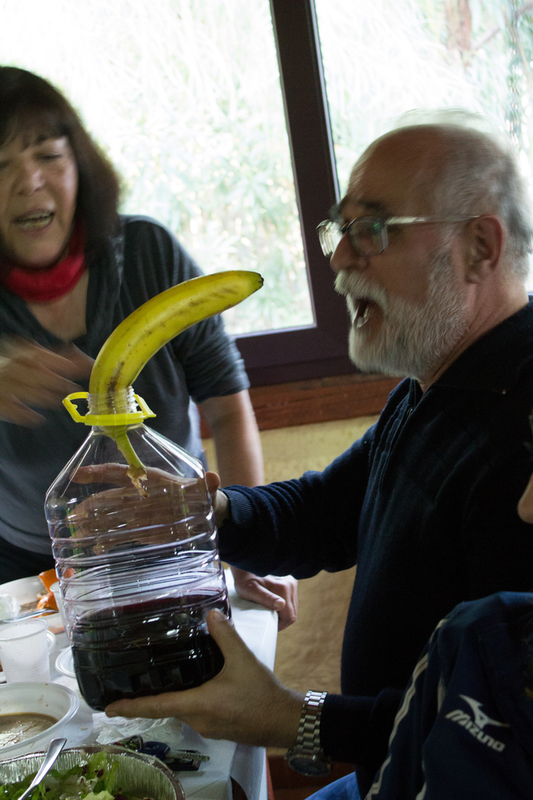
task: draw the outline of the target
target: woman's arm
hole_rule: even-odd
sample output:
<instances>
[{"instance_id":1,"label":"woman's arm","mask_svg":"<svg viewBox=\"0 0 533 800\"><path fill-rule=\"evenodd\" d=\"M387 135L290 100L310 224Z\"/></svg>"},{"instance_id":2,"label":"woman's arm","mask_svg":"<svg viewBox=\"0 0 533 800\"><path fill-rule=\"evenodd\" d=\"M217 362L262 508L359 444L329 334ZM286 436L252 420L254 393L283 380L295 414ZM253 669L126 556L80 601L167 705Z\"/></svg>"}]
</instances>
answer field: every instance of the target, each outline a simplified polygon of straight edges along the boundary
<instances>
[{"instance_id":1,"label":"woman's arm","mask_svg":"<svg viewBox=\"0 0 533 800\"><path fill-rule=\"evenodd\" d=\"M263 459L260 437L248 390L243 390L237 393L216 397L211 397L198 405L210 429L214 441L217 460L217 471L220 477L222 487L234 484L254 486L264 483Z\"/></svg>"},{"instance_id":2,"label":"woman's arm","mask_svg":"<svg viewBox=\"0 0 533 800\"><path fill-rule=\"evenodd\" d=\"M235 484L249 486L255 486L264 483L263 459L259 433L248 390L244 390L233 394L209 398L199 405L210 429L214 440L217 460L217 466L222 486ZM236 589L241 597L266 606L278 612L280 630L286 628L296 620L297 612L297 582L290 577L281 579L272 576L260 577L232 566L232 570Z\"/></svg>"}]
</instances>

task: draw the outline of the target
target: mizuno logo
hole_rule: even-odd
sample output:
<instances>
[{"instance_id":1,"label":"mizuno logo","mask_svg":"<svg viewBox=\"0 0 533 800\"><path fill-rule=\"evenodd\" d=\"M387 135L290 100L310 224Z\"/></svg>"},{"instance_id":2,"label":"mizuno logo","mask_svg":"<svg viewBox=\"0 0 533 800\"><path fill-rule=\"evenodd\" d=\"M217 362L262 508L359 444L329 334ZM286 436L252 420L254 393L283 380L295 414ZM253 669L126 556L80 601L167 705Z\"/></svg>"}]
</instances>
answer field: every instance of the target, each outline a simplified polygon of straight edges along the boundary
<instances>
[{"instance_id":1,"label":"mizuno logo","mask_svg":"<svg viewBox=\"0 0 533 800\"><path fill-rule=\"evenodd\" d=\"M449 712L446 716L446 718L464 727L468 732L482 743L494 750L500 752L504 750L505 744L482 731L487 725L508 728L508 724L499 721L491 718L481 710L483 705L478 701L463 694L459 696L466 701L472 710L474 715L474 719L466 712L460 709Z\"/></svg>"},{"instance_id":2,"label":"mizuno logo","mask_svg":"<svg viewBox=\"0 0 533 800\"><path fill-rule=\"evenodd\" d=\"M474 721L477 726L482 729L488 724L501 727L509 727L508 724L492 719L482 711L481 712L482 705L479 701L464 695L459 696L468 703L474 712Z\"/></svg>"}]
</instances>

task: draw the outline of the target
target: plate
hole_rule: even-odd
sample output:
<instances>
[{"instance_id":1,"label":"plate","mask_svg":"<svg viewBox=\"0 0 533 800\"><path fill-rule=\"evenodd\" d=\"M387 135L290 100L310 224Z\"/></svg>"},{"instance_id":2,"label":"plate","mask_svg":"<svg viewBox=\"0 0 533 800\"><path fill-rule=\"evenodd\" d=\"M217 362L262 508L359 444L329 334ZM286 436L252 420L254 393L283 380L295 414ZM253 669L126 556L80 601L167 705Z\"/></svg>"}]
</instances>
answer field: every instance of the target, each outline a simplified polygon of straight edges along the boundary
<instances>
[{"instance_id":1,"label":"plate","mask_svg":"<svg viewBox=\"0 0 533 800\"><path fill-rule=\"evenodd\" d=\"M43 594L45 590L43 585L38 576L32 576L11 581L0 585L0 594L8 595L17 599L21 606L32 604L36 607L39 594ZM22 613L30 609L21 608Z\"/></svg>"},{"instance_id":2,"label":"plate","mask_svg":"<svg viewBox=\"0 0 533 800\"><path fill-rule=\"evenodd\" d=\"M73 659L71 647L69 646L61 651L56 659L55 666L58 672L66 676L74 678L76 677L73 663Z\"/></svg>"},{"instance_id":3,"label":"plate","mask_svg":"<svg viewBox=\"0 0 533 800\"><path fill-rule=\"evenodd\" d=\"M21 607L20 615L34 611L38 613L36 608L39 597L44 596L45 592L45 588L38 576L33 576L15 580L0 585L0 595L7 595L17 600ZM59 613L48 609L43 609L42 612L47 619L50 628L59 633L63 631L64 627ZM0 622L10 622L15 621L17 617L2 618L0 614Z\"/></svg>"}]
</instances>

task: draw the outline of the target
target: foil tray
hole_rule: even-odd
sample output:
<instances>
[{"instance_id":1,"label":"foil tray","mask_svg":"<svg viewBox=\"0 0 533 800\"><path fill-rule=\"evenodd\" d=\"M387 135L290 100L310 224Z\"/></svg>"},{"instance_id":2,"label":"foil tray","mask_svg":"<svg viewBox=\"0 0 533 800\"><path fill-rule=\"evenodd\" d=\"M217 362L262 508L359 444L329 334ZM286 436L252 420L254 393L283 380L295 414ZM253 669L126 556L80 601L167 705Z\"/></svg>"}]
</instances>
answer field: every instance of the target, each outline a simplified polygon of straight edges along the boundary
<instances>
[{"instance_id":1,"label":"foil tray","mask_svg":"<svg viewBox=\"0 0 533 800\"><path fill-rule=\"evenodd\" d=\"M63 750L52 769L66 770L81 762L88 756L96 752L106 752L118 758L119 764L117 779L123 791L139 797L149 797L153 800L185 800L185 794L182 785L172 772L160 760L155 757L130 751L121 747L110 745L87 745ZM19 781L29 774L37 771L44 757L44 751L11 758L0 762L0 784Z\"/></svg>"}]
</instances>

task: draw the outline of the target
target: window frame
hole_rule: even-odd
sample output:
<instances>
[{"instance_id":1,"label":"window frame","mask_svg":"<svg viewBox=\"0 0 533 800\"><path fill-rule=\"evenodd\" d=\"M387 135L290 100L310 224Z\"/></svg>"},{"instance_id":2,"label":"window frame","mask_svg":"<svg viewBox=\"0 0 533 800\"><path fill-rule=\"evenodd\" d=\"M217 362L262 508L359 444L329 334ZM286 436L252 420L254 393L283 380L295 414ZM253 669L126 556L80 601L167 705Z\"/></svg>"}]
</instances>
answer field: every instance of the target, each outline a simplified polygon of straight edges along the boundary
<instances>
[{"instance_id":1,"label":"window frame","mask_svg":"<svg viewBox=\"0 0 533 800\"><path fill-rule=\"evenodd\" d=\"M319 40L314 0L270 0L296 193L312 307L315 321L313 325L294 329L236 336L236 343L244 359L251 385L257 386L353 373L355 369L348 356L348 338L349 322L344 298L334 292L334 277L319 245L316 228L339 198L339 190Z\"/></svg>"}]
</instances>

